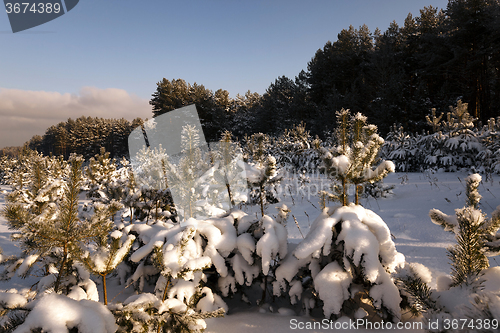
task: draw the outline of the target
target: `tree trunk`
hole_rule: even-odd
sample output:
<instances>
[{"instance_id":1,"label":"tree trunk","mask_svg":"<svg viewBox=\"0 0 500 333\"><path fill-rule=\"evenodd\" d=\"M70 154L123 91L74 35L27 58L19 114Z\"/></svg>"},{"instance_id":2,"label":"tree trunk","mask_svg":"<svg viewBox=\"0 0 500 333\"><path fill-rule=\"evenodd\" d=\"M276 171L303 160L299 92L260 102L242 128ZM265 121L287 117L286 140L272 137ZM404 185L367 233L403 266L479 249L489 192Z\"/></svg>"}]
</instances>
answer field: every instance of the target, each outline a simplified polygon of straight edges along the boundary
<instances>
[{"instance_id":1,"label":"tree trunk","mask_svg":"<svg viewBox=\"0 0 500 333\"><path fill-rule=\"evenodd\" d=\"M264 215L264 187L262 184L260 187L260 200L261 214L263 218Z\"/></svg>"},{"instance_id":2,"label":"tree trunk","mask_svg":"<svg viewBox=\"0 0 500 333\"><path fill-rule=\"evenodd\" d=\"M358 191L360 186L357 184L355 184L355 204L358 205L359 205L359 195Z\"/></svg>"},{"instance_id":3,"label":"tree trunk","mask_svg":"<svg viewBox=\"0 0 500 333\"><path fill-rule=\"evenodd\" d=\"M169 278L165 287L162 299L162 302L164 302L166 298L167 292L170 282L170 278ZM165 322L160 322L158 326L157 333L160 333L163 327L164 323Z\"/></svg>"},{"instance_id":4,"label":"tree trunk","mask_svg":"<svg viewBox=\"0 0 500 333\"><path fill-rule=\"evenodd\" d=\"M67 249L66 244L63 249L63 259L59 268L59 270L57 278L55 282L54 288L54 292L57 293L59 288L59 286L64 269L64 267L66 263L68 254L67 253Z\"/></svg>"},{"instance_id":5,"label":"tree trunk","mask_svg":"<svg viewBox=\"0 0 500 333\"><path fill-rule=\"evenodd\" d=\"M262 295L261 304L264 304L265 302L267 291L267 274L264 278L264 286Z\"/></svg>"},{"instance_id":6,"label":"tree trunk","mask_svg":"<svg viewBox=\"0 0 500 333\"><path fill-rule=\"evenodd\" d=\"M342 204L343 206L347 206L348 202L347 204L347 182L344 176L342 179Z\"/></svg>"},{"instance_id":7,"label":"tree trunk","mask_svg":"<svg viewBox=\"0 0 500 333\"><path fill-rule=\"evenodd\" d=\"M105 305L107 305L108 304L107 299L107 290L106 279L106 275L104 275L106 274L102 275L103 285L104 304Z\"/></svg>"}]
</instances>

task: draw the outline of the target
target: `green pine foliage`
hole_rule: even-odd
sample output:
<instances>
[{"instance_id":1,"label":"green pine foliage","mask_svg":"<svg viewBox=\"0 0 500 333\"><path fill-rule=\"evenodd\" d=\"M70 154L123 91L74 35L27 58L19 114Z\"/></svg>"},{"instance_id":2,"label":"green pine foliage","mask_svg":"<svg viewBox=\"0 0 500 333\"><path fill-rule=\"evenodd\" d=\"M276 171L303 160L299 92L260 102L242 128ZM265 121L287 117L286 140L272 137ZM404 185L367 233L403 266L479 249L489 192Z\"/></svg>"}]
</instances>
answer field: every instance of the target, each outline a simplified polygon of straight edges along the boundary
<instances>
[{"instance_id":1,"label":"green pine foliage","mask_svg":"<svg viewBox=\"0 0 500 333\"><path fill-rule=\"evenodd\" d=\"M59 178L53 180L36 192L38 187L25 190L33 197L37 194L32 204L20 202L14 191L5 209L4 214L11 228L14 229L13 240L20 242L23 247L23 254L24 260L18 261L17 269L21 267L25 270L36 262L49 259L45 274L57 273L53 286L55 291L59 290L63 278L72 272L74 260L82 253L81 245L96 239L102 239L106 237L111 227L110 217L117 211L118 205L114 203L107 206L95 207L95 211L90 219L79 219L79 206L78 201L83 181L82 168L83 158L76 156L71 156L68 164L63 170ZM36 178L39 172L36 162L32 172L32 177ZM49 268L50 264L54 265L55 270ZM6 270L12 273L15 268Z\"/></svg>"},{"instance_id":2,"label":"green pine foliage","mask_svg":"<svg viewBox=\"0 0 500 333\"><path fill-rule=\"evenodd\" d=\"M500 158L499 134L497 122L494 118L490 118L485 126L474 126L477 120L468 113L468 104L458 100L455 107L450 106L446 119L442 119L443 114L437 118L433 109L431 116L426 116L428 124L433 128L433 133L412 134L403 132L401 126L394 126L387 136L386 141L382 150L383 154L395 162L397 171L420 171L429 169L434 170L484 172L487 176L500 171Z\"/></svg>"},{"instance_id":3,"label":"green pine foliage","mask_svg":"<svg viewBox=\"0 0 500 333\"><path fill-rule=\"evenodd\" d=\"M441 116L436 116L436 110L437 109L433 108L431 110L431 116L427 115L426 116L426 120L428 125L432 127L434 133L438 131L439 130L441 126L440 123L443 116L443 114L439 115Z\"/></svg>"},{"instance_id":4,"label":"green pine foliage","mask_svg":"<svg viewBox=\"0 0 500 333\"><path fill-rule=\"evenodd\" d=\"M481 271L489 267L489 262L483 251L485 245L485 241L481 234L483 234L484 216L478 213L476 209L472 207L467 207L456 211L459 231L456 236L457 245L449 249L449 257L452 262L452 273L454 285L467 284L478 277Z\"/></svg>"},{"instance_id":5,"label":"green pine foliage","mask_svg":"<svg viewBox=\"0 0 500 333\"><path fill-rule=\"evenodd\" d=\"M337 146L333 149L329 149L324 147L320 148L323 164L324 171L328 178L332 180L331 192L324 192L323 194L332 201L339 201L343 206L347 206L349 202L348 195L349 186L354 185L355 200L355 204L359 204L359 198L362 183L372 183L380 181L389 173L394 171L394 164L389 161L383 161L375 169L374 167L378 162L378 153L384 142L384 140L376 133L377 129L375 125L366 125L366 117L358 113L353 118L348 110L343 109L337 113L337 127L335 130L336 142Z\"/></svg>"},{"instance_id":6,"label":"green pine foliage","mask_svg":"<svg viewBox=\"0 0 500 333\"><path fill-rule=\"evenodd\" d=\"M416 317L430 311L439 311L439 307L437 305L430 287L429 284L431 281L420 274L421 267L417 267L421 264L411 264L405 263L405 267L397 269L396 279L396 283L401 292L402 300L401 308L408 309L412 315Z\"/></svg>"},{"instance_id":7,"label":"green pine foliage","mask_svg":"<svg viewBox=\"0 0 500 333\"><path fill-rule=\"evenodd\" d=\"M89 164L85 169L85 174L88 185L87 197L91 198L93 201L97 201L107 203L114 199L120 201L124 195L123 191L124 187L118 178L117 169L117 164L116 160L110 158L110 153L106 151L104 147L102 147L100 153L90 158Z\"/></svg>"},{"instance_id":8,"label":"green pine foliage","mask_svg":"<svg viewBox=\"0 0 500 333\"><path fill-rule=\"evenodd\" d=\"M479 208L481 196L477 191L481 181L481 175L475 174L466 178L466 192L467 198L465 207L456 210L456 217L449 216L436 209L431 210L429 214L432 222L442 226L445 230L453 232L456 236L457 244L449 249L449 256L452 263L452 269L453 285L456 286L464 284L468 285L478 278L481 272L490 266L486 255L494 255L498 254L498 246L497 233L500 228L500 207L493 213L491 218L487 219L485 215Z\"/></svg>"},{"instance_id":9,"label":"green pine foliage","mask_svg":"<svg viewBox=\"0 0 500 333\"><path fill-rule=\"evenodd\" d=\"M164 303L160 302L154 295L146 293L147 298L131 300L123 305L112 305L111 310L117 320L116 322L119 327L117 332L123 333L200 333L204 331L206 327L204 319L220 317L224 315L225 311L221 308L215 311L199 313L185 307L176 302Z\"/></svg>"},{"instance_id":10,"label":"green pine foliage","mask_svg":"<svg viewBox=\"0 0 500 333\"><path fill-rule=\"evenodd\" d=\"M251 202L260 204L261 214L262 218L265 213L265 207L267 203L277 203L278 201L273 191L273 186L277 184L281 181L281 177L278 172L277 162L275 157L267 153L270 137L262 133L255 133L248 137L245 138L246 146L245 150L246 160L248 161L247 174L248 184L252 190L251 191Z\"/></svg>"},{"instance_id":11,"label":"green pine foliage","mask_svg":"<svg viewBox=\"0 0 500 333\"><path fill-rule=\"evenodd\" d=\"M108 304L106 276L113 272L129 253L135 239L135 235L129 235L124 239L122 232L116 230L106 235L105 233L97 235L91 241L83 253L80 253L79 259L91 273L102 278L104 303L106 305ZM105 207L96 206L94 219L106 219L107 216L112 216L122 207L115 202L110 205Z\"/></svg>"},{"instance_id":12,"label":"green pine foliage","mask_svg":"<svg viewBox=\"0 0 500 333\"><path fill-rule=\"evenodd\" d=\"M496 118L490 118L488 122L487 128L481 136L481 140L485 148L479 152L478 157L482 162L481 164L484 166L487 175L495 173L500 174L500 117Z\"/></svg>"},{"instance_id":13,"label":"green pine foliage","mask_svg":"<svg viewBox=\"0 0 500 333\"><path fill-rule=\"evenodd\" d=\"M448 249L448 256L451 262L451 282L446 293L451 291L463 293L464 297L468 297L469 305L465 309L467 314L470 318L495 319L488 307L488 302L499 302L497 295L482 292L482 275L489 266L488 256L495 256L499 254L498 248L499 240L498 231L500 227L500 206L493 212L491 218L487 218L479 208L481 196L478 192L478 188L481 182L481 176L476 173L466 178L466 206L455 210L455 216L450 216L436 209L431 210L429 214L432 222L455 234L458 243ZM430 278L425 279L414 266L406 264L404 268L398 269L397 282L401 292L403 300L402 307L410 310L413 315L418 316L424 313L424 322L438 318L448 318L463 317L463 306L456 308L446 308L439 300L439 291L437 297L429 288Z\"/></svg>"}]
</instances>

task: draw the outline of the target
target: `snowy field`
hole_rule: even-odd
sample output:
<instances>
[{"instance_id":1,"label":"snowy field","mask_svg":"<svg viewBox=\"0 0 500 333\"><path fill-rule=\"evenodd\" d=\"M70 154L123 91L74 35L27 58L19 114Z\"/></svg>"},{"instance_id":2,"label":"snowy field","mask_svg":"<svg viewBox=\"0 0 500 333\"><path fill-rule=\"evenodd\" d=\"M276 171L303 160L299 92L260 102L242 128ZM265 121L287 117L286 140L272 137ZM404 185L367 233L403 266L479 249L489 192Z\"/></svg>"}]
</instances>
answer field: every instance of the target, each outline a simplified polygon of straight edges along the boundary
<instances>
[{"instance_id":1,"label":"snowy field","mask_svg":"<svg viewBox=\"0 0 500 333\"><path fill-rule=\"evenodd\" d=\"M393 194L385 198L363 198L361 202L364 207L372 210L386 222L390 229L398 251L405 255L407 261L411 263L420 263L428 267L433 274L432 287L436 287L436 277L450 272L450 267L446 252L447 247L454 244L454 236L431 222L428 214L430 209L436 208L447 214L453 214L455 209L465 206L465 173L395 173L384 179L384 185L394 185ZM261 307L235 308L231 308L225 318L209 319L206 332L236 332L240 333L255 332L281 332L300 331L319 332L344 331L331 327L320 329L305 329L319 319L300 317L290 309ZM281 203L286 204L291 210L287 226L290 243L299 243L309 230L310 225L319 214L319 205L317 193L321 181L310 175L310 182L298 187L295 179L285 181L282 187ZM482 196L481 210L488 215L500 204L500 177L496 176L491 180L484 180L479 189ZM10 232L3 216L0 220L0 244L6 256L18 253L19 249L9 239ZM8 282L0 282L0 290L29 288L37 279L31 278L23 279L15 278ZM111 278L110 299L119 294L115 300L121 301L133 292L127 290L123 291L121 286L113 286ZM276 215L275 204L267 207L267 214ZM500 259L490 258L490 266L499 266ZM372 330L356 330L360 332L380 332L380 330ZM258 207L251 207L247 211L258 211ZM420 331L412 329L402 329L406 332ZM0 206L4 206L4 199L2 194ZM292 214L299 223L299 228L295 223Z\"/></svg>"}]
</instances>

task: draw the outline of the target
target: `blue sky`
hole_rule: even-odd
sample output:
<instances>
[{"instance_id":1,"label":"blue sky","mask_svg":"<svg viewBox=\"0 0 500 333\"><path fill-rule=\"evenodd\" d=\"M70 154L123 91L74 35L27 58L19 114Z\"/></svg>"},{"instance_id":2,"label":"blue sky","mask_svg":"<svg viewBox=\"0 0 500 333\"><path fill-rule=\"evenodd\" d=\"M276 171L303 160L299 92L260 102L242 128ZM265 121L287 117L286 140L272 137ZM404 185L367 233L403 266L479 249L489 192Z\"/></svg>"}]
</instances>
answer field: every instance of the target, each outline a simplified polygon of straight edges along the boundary
<instances>
[{"instance_id":1,"label":"blue sky","mask_svg":"<svg viewBox=\"0 0 500 333\"><path fill-rule=\"evenodd\" d=\"M156 83L164 77L168 79L181 78L191 83L197 82L214 91L220 88L228 90L232 97L250 90L263 94L271 82L283 74L293 79L306 66L318 48L322 48L328 40L335 41L339 32L350 25L358 27L366 23L372 32L379 27L383 32L394 19L401 26L409 11L416 17L424 6L446 8L447 0L430 0L268 1L179 1L81 0L73 10L57 19L24 32L12 34L6 12L0 13L0 147L21 144L35 134L42 134L47 126L82 114L112 118L151 117L151 112L147 102L156 88ZM108 108L114 101L119 104ZM16 133L6 133L16 128ZM7 126L12 121L16 126Z\"/></svg>"}]
</instances>

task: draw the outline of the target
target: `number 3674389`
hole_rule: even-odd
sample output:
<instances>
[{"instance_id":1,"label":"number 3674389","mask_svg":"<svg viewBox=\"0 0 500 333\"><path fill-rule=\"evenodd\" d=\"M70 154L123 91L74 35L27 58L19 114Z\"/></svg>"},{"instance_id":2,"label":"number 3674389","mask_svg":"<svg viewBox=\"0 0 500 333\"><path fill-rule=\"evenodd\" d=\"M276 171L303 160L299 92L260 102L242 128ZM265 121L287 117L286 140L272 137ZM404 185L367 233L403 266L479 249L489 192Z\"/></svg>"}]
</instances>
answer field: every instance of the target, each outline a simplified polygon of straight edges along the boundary
<instances>
[{"instance_id":1,"label":"number 3674389","mask_svg":"<svg viewBox=\"0 0 500 333\"><path fill-rule=\"evenodd\" d=\"M37 14L45 14L58 13L61 11L61 7L60 3L44 3L40 2L40 3L5 3L7 15L12 13L17 14L24 14L28 13Z\"/></svg>"}]
</instances>

